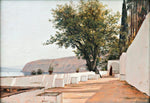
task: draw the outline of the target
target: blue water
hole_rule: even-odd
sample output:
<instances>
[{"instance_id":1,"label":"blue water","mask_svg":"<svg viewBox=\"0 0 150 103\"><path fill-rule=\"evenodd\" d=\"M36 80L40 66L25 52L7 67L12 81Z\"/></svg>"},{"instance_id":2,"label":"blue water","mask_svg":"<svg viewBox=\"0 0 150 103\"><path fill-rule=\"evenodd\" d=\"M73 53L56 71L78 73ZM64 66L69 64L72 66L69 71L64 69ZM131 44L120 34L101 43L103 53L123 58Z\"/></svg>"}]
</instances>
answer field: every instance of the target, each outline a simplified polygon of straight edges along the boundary
<instances>
[{"instance_id":1,"label":"blue water","mask_svg":"<svg viewBox=\"0 0 150 103\"><path fill-rule=\"evenodd\" d=\"M24 75L22 71L20 70L22 69L13 68L5 67L1 67L1 71L0 76L23 76Z\"/></svg>"},{"instance_id":2,"label":"blue water","mask_svg":"<svg viewBox=\"0 0 150 103\"><path fill-rule=\"evenodd\" d=\"M1 77L8 76L27 76L32 74L29 72L16 71L10 72L11 71L7 72L1 72L0 75ZM55 72L57 73L52 73L55 74L61 74L65 72ZM50 74L48 72L44 72L41 74Z\"/></svg>"},{"instance_id":3,"label":"blue water","mask_svg":"<svg viewBox=\"0 0 150 103\"><path fill-rule=\"evenodd\" d=\"M1 75L1 77L8 76L27 76L32 74L29 72L22 72L22 69L10 68L5 67L1 67L0 77ZM60 74L65 72L58 72L56 73L52 73L55 74ZM48 72L44 72L41 74L50 74Z\"/></svg>"},{"instance_id":4,"label":"blue water","mask_svg":"<svg viewBox=\"0 0 150 103\"><path fill-rule=\"evenodd\" d=\"M22 72L22 69L10 68L3 68L5 67L1 68L0 76L2 77L7 76L24 76L31 75L31 73L29 72ZM52 74L61 74L66 72L55 72ZM43 74L50 74L48 72L44 72ZM101 74L103 74L103 71L101 71Z\"/></svg>"},{"instance_id":5,"label":"blue water","mask_svg":"<svg viewBox=\"0 0 150 103\"><path fill-rule=\"evenodd\" d=\"M31 75L31 73L29 72L15 71L11 72L13 71L6 71L8 72L4 71L6 72L1 72L0 75L1 77L8 76L24 76ZM43 74L48 74L48 72L44 72Z\"/></svg>"},{"instance_id":6,"label":"blue water","mask_svg":"<svg viewBox=\"0 0 150 103\"><path fill-rule=\"evenodd\" d=\"M1 71L0 76L24 76L24 73L22 72L2 72Z\"/></svg>"},{"instance_id":7,"label":"blue water","mask_svg":"<svg viewBox=\"0 0 150 103\"><path fill-rule=\"evenodd\" d=\"M24 72L23 74L22 69L14 68L5 67L1 67L0 77L1 76L24 76Z\"/></svg>"}]
</instances>

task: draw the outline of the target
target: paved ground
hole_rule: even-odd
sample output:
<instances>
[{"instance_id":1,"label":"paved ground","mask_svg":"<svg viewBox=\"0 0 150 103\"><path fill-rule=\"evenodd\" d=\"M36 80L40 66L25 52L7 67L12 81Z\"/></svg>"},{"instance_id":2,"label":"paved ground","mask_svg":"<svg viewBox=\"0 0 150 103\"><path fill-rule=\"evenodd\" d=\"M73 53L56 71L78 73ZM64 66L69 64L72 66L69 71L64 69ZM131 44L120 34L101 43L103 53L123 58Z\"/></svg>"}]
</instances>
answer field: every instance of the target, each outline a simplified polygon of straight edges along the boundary
<instances>
[{"instance_id":1,"label":"paved ground","mask_svg":"<svg viewBox=\"0 0 150 103\"><path fill-rule=\"evenodd\" d=\"M52 88L45 91L50 92L58 91L63 93L63 103L148 103L150 102L148 98L149 98L148 96L140 92L136 89L133 87L129 85L125 82L120 81L116 78L108 77L110 78L104 78L97 80L89 80L86 82L81 82L78 84L73 84L65 86L65 88Z\"/></svg>"}]
</instances>

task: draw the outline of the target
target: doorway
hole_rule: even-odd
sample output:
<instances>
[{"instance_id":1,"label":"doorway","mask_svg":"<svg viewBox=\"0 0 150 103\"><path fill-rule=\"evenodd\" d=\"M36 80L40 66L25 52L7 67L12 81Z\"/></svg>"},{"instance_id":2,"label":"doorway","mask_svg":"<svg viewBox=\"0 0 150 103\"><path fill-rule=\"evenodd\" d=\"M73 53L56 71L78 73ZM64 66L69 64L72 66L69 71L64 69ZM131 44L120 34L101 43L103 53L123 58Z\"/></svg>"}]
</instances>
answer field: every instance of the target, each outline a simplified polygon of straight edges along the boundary
<instances>
[{"instance_id":1,"label":"doorway","mask_svg":"<svg viewBox=\"0 0 150 103\"><path fill-rule=\"evenodd\" d=\"M109 75L112 76L112 65L110 68Z\"/></svg>"}]
</instances>

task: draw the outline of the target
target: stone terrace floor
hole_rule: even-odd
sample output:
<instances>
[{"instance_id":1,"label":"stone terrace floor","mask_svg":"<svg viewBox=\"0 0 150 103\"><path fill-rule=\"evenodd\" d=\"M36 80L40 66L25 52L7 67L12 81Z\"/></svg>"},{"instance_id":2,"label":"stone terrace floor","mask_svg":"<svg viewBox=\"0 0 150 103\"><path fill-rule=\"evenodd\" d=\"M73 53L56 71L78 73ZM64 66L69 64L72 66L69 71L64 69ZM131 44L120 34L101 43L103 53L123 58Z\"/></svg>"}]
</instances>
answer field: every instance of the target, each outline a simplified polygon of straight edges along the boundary
<instances>
[{"instance_id":1,"label":"stone terrace floor","mask_svg":"<svg viewBox=\"0 0 150 103\"><path fill-rule=\"evenodd\" d=\"M58 92L58 91L63 93L63 103L150 103L149 98L148 96L142 93L135 88L131 86L124 81L120 81L116 78L110 77L101 78L98 80L89 80L86 82L81 82L78 84L70 84L66 86L63 88L53 88L45 90L48 92Z\"/></svg>"}]
</instances>

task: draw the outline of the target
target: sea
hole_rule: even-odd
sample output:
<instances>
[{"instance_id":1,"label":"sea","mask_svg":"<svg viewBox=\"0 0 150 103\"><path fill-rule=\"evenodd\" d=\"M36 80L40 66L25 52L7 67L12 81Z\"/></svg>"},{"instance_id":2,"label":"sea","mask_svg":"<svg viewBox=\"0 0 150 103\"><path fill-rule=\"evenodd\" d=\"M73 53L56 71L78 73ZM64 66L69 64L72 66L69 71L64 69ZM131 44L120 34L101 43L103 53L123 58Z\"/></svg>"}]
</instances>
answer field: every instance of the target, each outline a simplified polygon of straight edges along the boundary
<instances>
[{"instance_id":1,"label":"sea","mask_svg":"<svg viewBox=\"0 0 150 103\"><path fill-rule=\"evenodd\" d=\"M8 76L24 76L24 72L23 74L22 69L18 68L14 68L6 67L1 67L0 71L0 75L1 77Z\"/></svg>"},{"instance_id":2,"label":"sea","mask_svg":"<svg viewBox=\"0 0 150 103\"><path fill-rule=\"evenodd\" d=\"M18 68L13 68L1 67L0 71L1 69L0 73L0 77L4 77L13 76L27 76L32 74L29 72L23 72L22 69ZM100 71L101 75L106 74L105 72L107 71ZM52 73L55 74L61 74L65 72L55 72L57 73ZM43 74L50 74L48 72L44 72Z\"/></svg>"},{"instance_id":3,"label":"sea","mask_svg":"<svg viewBox=\"0 0 150 103\"><path fill-rule=\"evenodd\" d=\"M11 67L13 68L9 67L1 67L0 72L0 77L4 77L13 76L26 76L31 75L31 72L23 72L22 69L21 69L17 67L18 68L15 68ZM65 72L58 72L56 73L52 73L55 74L60 74ZM48 72L44 72L41 74L50 74Z\"/></svg>"}]
</instances>

